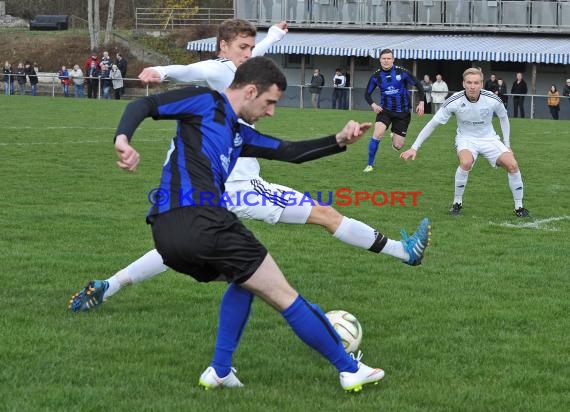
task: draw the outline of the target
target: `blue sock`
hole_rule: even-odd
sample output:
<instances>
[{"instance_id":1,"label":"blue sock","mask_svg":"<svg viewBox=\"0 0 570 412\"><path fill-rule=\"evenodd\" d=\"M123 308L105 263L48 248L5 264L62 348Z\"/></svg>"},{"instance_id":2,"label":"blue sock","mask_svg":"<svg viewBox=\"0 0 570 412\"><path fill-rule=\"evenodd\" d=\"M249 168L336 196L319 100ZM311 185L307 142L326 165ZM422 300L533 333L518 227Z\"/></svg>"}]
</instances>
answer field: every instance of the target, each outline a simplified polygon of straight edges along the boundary
<instances>
[{"instance_id":1,"label":"blue sock","mask_svg":"<svg viewBox=\"0 0 570 412\"><path fill-rule=\"evenodd\" d=\"M250 315L252 302L254 295L250 292L232 283L225 292L220 305L219 321L216 341L214 355L211 365L215 370L218 377L225 377L231 372L233 354L237 348L239 342Z\"/></svg>"},{"instance_id":2,"label":"blue sock","mask_svg":"<svg viewBox=\"0 0 570 412\"><path fill-rule=\"evenodd\" d=\"M292 329L302 341L316 350L333 364L339 372L356 372L358 369L358 363L346 353L340 338L326 317L324 313L319 307L308 302L301 296L299 295L295 301L286 309L282 312L282 316L286 319Z\"/></svg>"},{"instance_id":3,"label":"blue sock","mask_svg":"<svg viewBox=\"0 0 570 412\"><path fill-rule=\"evenodd\" d=\"M374 164L375 157L381 140L377 140L373 138L371 138L369 143L368 152L368 165L373 166Z\"/></svg>"}]
</instances>

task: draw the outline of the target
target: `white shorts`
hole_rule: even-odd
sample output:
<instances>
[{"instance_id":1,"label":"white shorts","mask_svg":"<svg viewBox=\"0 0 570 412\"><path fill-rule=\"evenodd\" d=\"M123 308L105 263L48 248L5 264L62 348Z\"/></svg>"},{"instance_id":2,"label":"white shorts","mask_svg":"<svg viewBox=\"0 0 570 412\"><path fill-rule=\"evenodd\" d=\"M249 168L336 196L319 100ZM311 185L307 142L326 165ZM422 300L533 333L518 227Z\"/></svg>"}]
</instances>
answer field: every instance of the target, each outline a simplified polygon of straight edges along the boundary
<instances>
[{"instance_id":1,"label":"white shorts","mask_svg":"<svg viewBox=\"0 0 570 412\"><path fill-rule=\"evenodd\" d=\"M260 178L248 180L228 181L225 184L225 190L232 203L228 202L228 210L234 213L240 218L250 219L263 221L270 224L282 223L299 224L305 224L311 212L313 204L307 201L302 201L306 198L305 194L298 192L291 188L281 185L267 182Z\"/></svg>"},{"instance_id":2,"label":"white shorts","mask_svg":"<svg viewBox=\"0 0 570 412\"><path fill-rule=\"evenodd\" d=\"M457 154L462 150L469 150L473 157L474 161L476 161L479 154L486 158L492 167L496 167L497 159L504 153L510 150L505 146L503 142L497 139L456 139L456 145Z\"/></svg>"}]
</instances>

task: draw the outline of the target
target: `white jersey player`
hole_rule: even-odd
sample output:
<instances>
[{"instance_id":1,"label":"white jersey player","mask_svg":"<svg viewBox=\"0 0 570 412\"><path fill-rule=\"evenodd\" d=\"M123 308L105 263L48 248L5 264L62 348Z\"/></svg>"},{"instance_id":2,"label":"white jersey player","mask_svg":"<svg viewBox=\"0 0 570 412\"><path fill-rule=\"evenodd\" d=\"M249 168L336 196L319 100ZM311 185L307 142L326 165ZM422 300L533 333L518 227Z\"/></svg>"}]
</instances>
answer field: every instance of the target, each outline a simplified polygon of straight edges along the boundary
<instances>
[{"instance_id":1,"label":"white jersey player","mask_svg":"<svg viewBox=\"0 0 570 412\"><path fill-rule=\"evenodd\" d=\"M463 86L465 90L454 94L443 103L443 105L421 131L410 149L401 154L401 159L415 159L417 152L423 143L440 124L446 124L453 114L457 120L457 133L455 142L459 163L455 177L455 197L450 212L453 216L460 214L463 202L462 198L468 179L468 175L479 154L485 157L493 167L502 166L508 173L508 182L514 198L514 213L519 217L529 217L529 211L523 207L523 186L522 177L516 160L510 148L510 127L507 112L501 100L493 93L483 89L483 74L479 68L469 68L463 74ZM500 121L503 138L502 143L494 128L492 122L495 113Z\"/></svg>"},{"instance_id":2,"label":"white jersey player","mask_svg":"<svg viewBox=\"0 0 570 412\"><path fill-rule=\"evenodd\" d=\"M380 232L362 222L344 216L330 206L308 202L305 195L286 186L267 182L260 177L260 165L255 158L240 158L225 185L225 191L232 201L228 208L239 217L263 221L268 223L315 224L322 226L336 238L348 244L378 253L382 252L397 258L407 264L415 266L421 263L425 249L428 245L429 227L429 220L424 218L415 234L400 241L389 239ZM222 91L232 82L236 68L249 57L263 55L272 45L283 37L287 30L287 25L284 21L269 28L267 37L254 47L255 37L255 28L248 22L237 19L225 22L220 25L218 37L218 58L187 65L177 65L145 68L138 77L145 83L158 83L168 79L177 82L204 82L214 89ZM104 289L100 299L92 299L96 292L90 293L88 300L82 294L86 288L73 296L70 307L73 311L86 310L98 305L118 291L123 286L141 282L167 270L158 252L154 249L105 281L94 281ZM239 199L240 195L248 194L247 202Z\"/></svg>"}]
</instances>

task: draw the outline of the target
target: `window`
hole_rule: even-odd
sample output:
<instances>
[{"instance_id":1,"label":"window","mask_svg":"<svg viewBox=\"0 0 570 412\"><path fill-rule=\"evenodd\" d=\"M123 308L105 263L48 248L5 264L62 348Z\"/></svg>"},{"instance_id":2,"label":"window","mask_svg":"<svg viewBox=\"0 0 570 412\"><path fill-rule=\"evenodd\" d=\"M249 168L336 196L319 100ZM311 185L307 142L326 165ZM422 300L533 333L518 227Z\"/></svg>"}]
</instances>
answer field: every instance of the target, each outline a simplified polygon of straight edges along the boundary
<instances>
[{"instance_id":1,"label":"window","mask_svg":"<svg viewBox=\"0 0 570 412\"><path fill-rule=\"evenodd\" d=\"M284 54L283 57L283 68L301 68L302 59L304 55L305 60L305 64L306 68L310 68L314 67L314 60L312 55L290 54Z\"/></svg>"}]
</instances>

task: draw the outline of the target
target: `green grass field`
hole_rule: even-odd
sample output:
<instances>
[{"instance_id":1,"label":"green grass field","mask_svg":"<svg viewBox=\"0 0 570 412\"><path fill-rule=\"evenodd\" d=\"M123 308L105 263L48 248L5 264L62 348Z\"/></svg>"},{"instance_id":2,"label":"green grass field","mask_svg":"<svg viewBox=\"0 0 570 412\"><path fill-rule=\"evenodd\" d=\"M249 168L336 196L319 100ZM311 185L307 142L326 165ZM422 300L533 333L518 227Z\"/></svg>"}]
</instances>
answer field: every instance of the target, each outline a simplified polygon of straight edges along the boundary
<instances>
[{"instance_id":1,"label":"green grass field","mask_svg":"<svg viewBox=\"0 0 570 412\"><path fill-rule=\"evenodd\" d=\"M369 203L338 208L343 214L366 222L395 239L401 227L413 231L423 215L433 220L433 241L422 266L413 268L388 257L345 246L317 227L246 223L273 254L294 287L325 310L344 309L355 314L364 327L363 362L386 369L385 381L358 394L343 393L335 369L296 339L280 316L258 300L234 361L245 389L203 392L197 385L198 376L209 363L213 351L218 306L225 284L204 285L171 271L143 284L122 290L95 312L72 314L67 309L68 298L92 278L105 278L154 247L145 220L148 191L156 186L175 123L145 121L133 139L142 159L138 172L129 175L116 167L112 139L125 102L0 96L1 245L0 330L0 411L136 410L163 411L233 410L238 411L567 411L570 404L570 242L569 121L512 119L512 144L523 174L526 203L533 217L523 220L515 218L505 170L493 170L483 158L474 166L465 195L463 215L453 218L446 213L453 198L453 178L457 164L453 144L455 123L440 127L425 144L415 162L403 162L385 141L379 151L379 166L373 174L363 174L369 135L340 155L301 165L262 161L264 179L314 193L344 187L365 191L421 191L417 206L376 207ZM315 137L337 132L348 119L372 121L372 112L279 109L274 119L264 119L258 126L263 132L286 138ZM407 148L429 117L413 117Z\"/></svg>"}]
</instances>

